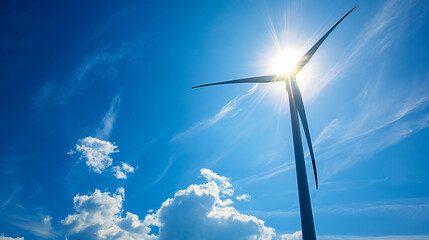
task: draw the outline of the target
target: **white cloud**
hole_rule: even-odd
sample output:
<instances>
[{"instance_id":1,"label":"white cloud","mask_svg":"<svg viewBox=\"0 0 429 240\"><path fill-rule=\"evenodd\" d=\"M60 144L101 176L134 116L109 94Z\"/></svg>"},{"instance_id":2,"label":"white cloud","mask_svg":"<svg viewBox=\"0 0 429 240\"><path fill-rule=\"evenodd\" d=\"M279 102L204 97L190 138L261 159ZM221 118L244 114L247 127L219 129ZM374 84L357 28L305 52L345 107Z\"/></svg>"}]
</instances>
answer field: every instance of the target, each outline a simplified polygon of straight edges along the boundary
<instances>
[{"instance_id":1,"label":"white cloud","mask_svg":"<svg viewBox=\"0 0 429 240\"><path fill-rule=\"evenodd\" d=\"M80 157L81 160L85 160L86 165L92 170L97 173L102 173L105 169L111 165L113 160L110 156L113 153L118 152L117 147L112 143L108 141L104 141L93 137L87 137L83 139L80 139L76 145L76 150L82 154Z\"/></svg>"},{"instance_id":2,"label":"white cloud","mask_svg":"<svg viewBox=\"0 0 429 240\"><path fill-rule=\"evenodd\" d=\"M247 194L243 194L239 196L236 196L236 199L240 201L244 200L245 201L249 201L251 197L251 195Z\"/></svg>"},{"instance_id":3,"label":"white cloud","mask_svg":"<svg viewBox=\"0 0 429 240\"><path fill-rule=\"evenodd\" d=\"M208 169L202 169L201 174L210 182L203 184L195 185L191 185L186 189L178 191L173 198L166 200L155 214L149 215L146 218L147 223L159 227L159 239L220 239L271 239L275 236L274 229L265 226L263 221L252 216L241 214L233 207L228 204L230 199L226 198L228 194L225 195L221 192L232 187L225 177L220 176Z\"/></svg>"},{"instance_id":4,"label":"white cloud","mask_svg":"<svg viewBox=\"0 0 429 240\"><path fill-rule=\"evenodd\" d=\"M209 181L215 181L219 187L221 193L226 195L228 196L232 196L234 192L233 188L232 190L232 185L229 181L229 179L223 176L220 176L212 171L213 170L203 168L203 169L200 170L201 175Z\"/></svg>"},{"instance_id":5,"label":"white cloud","mask_svg":"<svg viewBox=\"0 0 429 240\"><path fill-rule=\"evenodd\" d=\"M74 208L76 213L67 216L61 223L66 233L67 239L121 239L125 240L134 239L155 239L155 236L149 234L150 230L136 215L126 211L125 217L121 216L123 209L122 205L124 200L124 190L121 186L115 193L103 192L97 189L92 193L88 195L78 195L74 197Z\"/></svg>"},{"instance_id":6,"label":"white cloud","mask_svg":"<svg viewBox=\"0 0 429 240\"><path fill-rule=\"evenodd\" d=\"M4 234L1 234L0 236L0 240L24 240L24 237L19 237L15 238L11 237L5 237Z\"/></svg>"},{"instance_id":7,"label":"white cloud","mask_svg":"<svg viewBox=\"0 0 429 240\"><path fill-rule=\"evenodd\" d=\"M49 225L51 225L52 216L47 216L43 218L43 223Z\"/></svg>"},{"instance_id":8,"label":"white cloud","mask_svg":"<svg viewBox=\"0 0 429 240\"><path fill-rule=\"evenodd\" d=\"M275 236L274 229L265 226L263 221L255 217L239 213L232 205L232 201L229 194L221 194L225 190L229 193L228 189L233 189L226 177L221 176L208 169L202 169L201 173L208 182L203 184L193 184L183 190L179 190L173 197L163 202L161 207L154 213L149 213L142 222L137 215L127 212L123 215L124 188L119 188L115 193L103 192L97 189L88 195L77 195L74 199L74 208L76 212L67 216L61 223L68 239L160 239L262 239L271 239ZM158 236L153 235L150 231L158 229Z\"/></svg>"},{"instance_id":9,"label":"white cloud","mask_svg":"<svg viewBox=\"0 0 429 240\"><path fill-rule=\"evenodd\" d=\"M113 160L111 157L111 153L119 152L116 145L108 141L104 141L93 137L87 137L83 139L80 139L76 145L75 150L71 150L66 154L72 155L77 152L81 153L80 160L85 160L86 165L93 171L97 173L101 173L113 164ZM125 162L121 162L121 164L117 166L113 166L111 169L117 179L127 179L127 174L135 171L134 167Z\"/></svg>"},{"instance_id":10,"label":"white cloud","mask_svg":"<svg viewBox=\"0 0 429 240\"><path fill-rule=\"evenodd\" d=\"M121 100L120 94L117 94L112 100L111 105L109 109L106 113L104 117L102 118L101 127L97 128L96 133L96 137L100 139L108 139L112 130L114 124L119 111L119 108Z\"/></svg>"},{"instance_id":11,"label":"white cloud","mask_svg":"<svg viewBox=\"0 0 429 240\"><path fill-rule=\"evenodd\" d=\"M143 239L151 240L178 239L259 239L298 240L303 238L300 230L292 234L284 234L276 236L274 229L266 226L263 221L253 216L243 214L236 210L232 205L231 195L222 194L222 188L230 189L234 187L229 183L228 178L219 175L208 169L202 169L201 174L208 182L201 184L193 184L175 193L174 197L166 200L156 212L150 210L142 221L138 215L123 210L124 190L121 186L115 193L103 192L97 189L88 195L75 195L74 200L75 213L67 216L61 223L67 239L120 239L124 240ZM421 212L422 217L427 218L427 199L410 199L399 202L386 203L364 206L338 207L316 209L316 211L339 211L349 213L355 213L352 211L408 211L414 213L409 217L416 217L415 212ZM344 239L359 240L382 240L393 239L428 240L429 236L381 236L377 237L365 236L355 236L325 235L317 238L336 240ZM50 222L51 217L45 217L43 222ZM299 214L298 209L291 214Z\"/></svg>"},{"instance_id":12,"label":"white cloud","mask_svg":"<svg viewBox=\"0 0 429 240\"><path fill-rule=\"evenodd\" d=\"M279 239L284 240L302 240L302 232L300 231L298 231L292 234L284 234L280 236L281 238Z\"/></svg>"},{"instance_id":13,"label":"white cloud","mask_svg":"<svg viewBox=\"0 0 429 240\"><path fill-rule=\"evenodd\" d=\"M76 153L76 151L72 149L70 149L67 153L67 155L72 155Z\"/></svg>"},{"instance_id":14,"label":"white cloud","mask_svg":"<svg viewBox=\"0 0 429 240\"><path fill-rule=\"evenodd\" d=\"M112 167L112 171L113 171L116 178L119 179L127 179L127 173L133 173L134 171L134 167L131 166L127 163L121 162L121 165Z\"/></svg>"}]
</instances>

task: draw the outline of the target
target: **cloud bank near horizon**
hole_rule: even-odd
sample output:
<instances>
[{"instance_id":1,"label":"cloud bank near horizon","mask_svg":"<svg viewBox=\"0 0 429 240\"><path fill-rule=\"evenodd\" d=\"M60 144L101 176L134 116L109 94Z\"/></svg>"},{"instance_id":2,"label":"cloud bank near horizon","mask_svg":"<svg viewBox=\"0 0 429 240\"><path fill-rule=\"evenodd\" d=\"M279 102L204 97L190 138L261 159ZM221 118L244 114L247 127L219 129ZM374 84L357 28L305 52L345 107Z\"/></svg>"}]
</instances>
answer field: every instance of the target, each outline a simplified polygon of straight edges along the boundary
<instances>
[{"instance_id":1,"label":"cloud bank near horizon","mask_svg":"<svg viewBox=\"0 0 429 240\"><path fill-rule=\"evenodd\" d=\"M68 215L61 223L68 239L157 239L161 240L174 238L179 239L271 239L276 236L274 229L266 226L264 221L252 216L239 213L232 205L233 187L228 178L219 175L208 169L201 169L201 174L207 182L200 184L192 184L185 189L177 191L173 197L164 201L158 210L147 215L141 220L138 215L123 210L123 204L125 197L125 190L121 187L113 193L97 190L87 195L75 195L74 200L74 213Z\"/></svg>"}]
</instances>

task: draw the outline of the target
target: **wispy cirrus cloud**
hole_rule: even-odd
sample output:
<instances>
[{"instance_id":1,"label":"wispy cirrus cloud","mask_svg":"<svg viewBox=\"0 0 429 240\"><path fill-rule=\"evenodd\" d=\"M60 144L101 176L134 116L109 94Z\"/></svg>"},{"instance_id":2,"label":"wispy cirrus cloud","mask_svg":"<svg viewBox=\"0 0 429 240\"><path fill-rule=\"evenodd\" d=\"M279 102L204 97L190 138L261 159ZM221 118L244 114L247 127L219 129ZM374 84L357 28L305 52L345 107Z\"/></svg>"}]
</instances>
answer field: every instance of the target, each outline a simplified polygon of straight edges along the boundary
<instances>
[{"instance_id":1,"label":"wispy cirrus cloud","mask_svg":"<svg viewBox=\"0 0 429 240\"><path fill-rule=\"evenodd\" d=\"M413 1L407 1L389 0L376 12L374 16L356 38L350 41L342 56L338 56L338 61L325 73L315 81L311 81L311 90L309 85L304 85L302 90L307 100L311 100L329 84L333 81L339 78L342 73L349 68L367 53L382 53L405 35L405 31L410 31L410 29L406 27L410 20L411 10L417 6L419 2Z\"/></svg>"},{"instance_id":2,"label":"wispy cirrus cloud","mask_svg":"<svg viewBox=\"0 0 429 240\"><path fill-rule=\"evenodd\" d=\"M314 208L315 213L326 213L341 214L354 215L368 213L382 212L387 213L393 215L397 215L404 219L429 219L429 199L425 198L417 198L413 199L400 199L384 201L368 203L361 204L341 205L323 206Z\"/></svg>"},{"instance_id":3,"label":"wispy cirrus cloud","mask_svg":"<svg viewBox=\"0 0 429 240\"><path fill-rule=\"evenodd\" d=\"M426 106L428 98L424 96L425 89L416 94L410 93L411 98L399 103L392 102L384 105L395 106L401 106L396 112L386 112L383 117L376 125L367 124L364 128L359 128L363 122L373 116L365 116L365 110L361 110L362 116L356 116L357 120L350 124L345 124L346 120L338 117L333 120L323 129L321 134L314 140L314 146L319 148L322 152L317 159L329 158L332 159L333 152L330 156L324 155L328 152L321 149L323 145L333 139L339 144L349 145L341 149L341 156L334 159L347 159L341 163L337 162L330 164L336 166L330 166L333 170L330 174L322 173L323 179L327 179L344 167L349 166L360 159L366 158L378 151L399 141L413 132L418 131L426 126L425 119L404 123L400 131L395 134L386 130L385 127L401 121L398 121L413 112ZM415 2L390 0L386 2L357 37L349 45L347 52L328 72L324 77L318 79L318 81L311 85L311 90L306 97L310 99L316 95L332 81L338 78L342 72L351 66L367 52L376 52L380 53L384 51L396 41L400 39L401 34L409 20L408 18L412 9L417 6ZM293 164L282 164L265 172L236 181L242 184L246 184L271 178L279 173L289 170L293 168ZM367 140L368 145L365 144L364 136L373 137L374 132L383 129L388 136L389 140L384 142L378 141L378 145L374 145L369 150L365 148L373 143ZM349 142L343 142L344 138L338 137L346 133L350 134L348 141L353 141L363 145L356 149L349 149L355 146ZM182 133L184 135L191 133L199 128L205 122L202 122ZM362 95L367 98L369 94L375 95L375 92L368 93L368 87ZM380 107L379 101L375 100L377 104L372 113L380 112L375 108ZM330 145L323 148L337 149ZM351 156L346 156L346 152L352 151ZM423 89L419 86L414 86L418 89ZM365 103L367 108L370 103ZM373 92L375 87L371 86Z\"/></svg>"},{"instance_id":4,"label":"wispy cirrus cloud","mask_svg":"<svg viewBox=\"0 0 429 240\"><path fill-rule=\"evenodd\" d=\"M284 163L269 169L257 174L247 177L237 180L236 182L242 185L249 184L255 182L269 179L279 174L284 172L295 168L295 165L293 161L288 161Z\"/></svg>"},{"instance_id":5,"label":"wispy cirrus cloud","mask_svg":"<svg viewBox=\"0 0 429 240\"><path fill-rule=\"evenodd\" d=\"M5 199L1 199L0 202L1 202L0 207L0 211L2 211L11 203L14 198L22 189L21 185L15 184L13 185L12 186L12 193Z\"/></svg>"},{"instance_id":6,"label":"wispy cirrus cloud","mask_svg":"<svg viewBox=\"0 0 429 240\"><path fill-rule=\"evenodd\" d=\"M241 96L237 97L236 97L231 100L225 105L212 117L203 121L197 123L188 129L181 132L172 137L170 141L171 142L187 137L195 133L196 132L200 131L213 125L222 119L227 117L231 117L235 115L237 112L237 105L243 100L254 93L256 90L259 84L255 84L248 92Z\"/></svg>"},{"instance_id":7,"label":"wispy cirrus cloud","mask_svg":"<svg viewBox=\"0 0 429 240\"><path fill-rule=\"evenodd\" d=\"M414 199L401 199L354 204L342 205L314 206L313 210L315 214L331 214L337 217L343 215L359 215L371 213L372 214L376 213L381 214L389 214L393 216L398 216L404 219L420 219L425 220L429 219L429 206L427 198L418 198ZM279 217L287 217L299 215L299 208L288 210L273 210L269 211L253 210L249 210L243 211L244 213L257 215L257 216L266 218Z\"/></svg>"},{"instance_id":8,"label":"wispy cirrus cloud","mask_svg":"<svg viewBox=\"0 0 429 240\"><path fill-rule=\"evenodd\" d=\"M377 76L373 76L362 89L356 98L353 106L356 110L349 116L336 116L321 132L314 142L315 149L319 152L319 160L330 159L322 168L321 179L322 184L327 179L342 170L358 162L369 158L376 153L429 126L429 115L424 111L429 105L428 89L428 75L410 78L405 82L392 79L384 79L384 68L382 63ZM344 60L339 61L328 73L325 81L325 85L337 77L341 73L367 52L383 52L393 44L411 31L417 27L410 24L411 20L417 20L412 23L418 25L421 13L426 12L428 7L420 7L418 11L419 3L412 1L402 1L390 0L385 3L361 33L357 39L356 43L351 44L351 54ZM391 88L399 89L396 93L386 90Z\"/></svg>"},{"instance_id":9,"label":"wispy cirrus cloud","mask_svg":"<svg viewBox=\"0 0 429 240\"><path fill-rule=\"evenodd\" d=\"M154 186L155 185L164 178L166 174L174 162L175 157L170 157L168 162L166 166L164 168L160 175L150 184L150 186Z\"/></svg>"},{"instance_id":10,"label":"wispy cirrus cloud","mask_svg":"<svg viewBox=\"0 0 429 240\"><path fill-rule=\"evenodd\" d=\"M96 137L100 139L107 140L109 137L112 130L118 114L120 106L121 99L121 95L119 92L112 100L109 110L107 111L102 119L100 127L96 129Z\"/></svg>"},{"instance_id":11,"label":"wispy cirrus cloud","mask_svg":"<svg viewBox=\"0 0 429 240\"><path fill-rule=\"evenodd\" d=\"M6 222L19 228L27 231L33 235L39 237L46 239L51 239L56 237L60 234L52 226L51 222L52 220L52 216L43 213L43 210L39 208L25 208L21 205L16 203L14 205L9 207L5 211L1 211L0 214L1 219Z\"/></svg>"},{"instance_id":12,"label":"wispy cirrus cloud","mask_svg":"<svg viewBox=\"0 0 429 240\"><path fill-rule=\"evenodd\" d=\"M414 82L410 82L405 85L400 85L401 89L400 93L385 93L383 84L379 81L373 81L370 89L364 88L358 99L359 105L351 116L336 118L331 121L322 131L316 139L314 145L320 160L331 159L324 164L321 175L321 183L343 169L349 167L358 162L369 158L380 151L399 142L410 135L423 129L429 126L429 115L425 112L429 105L429 96L426 94L429 89L426 85L428 81Z\"/></svg>"},{"instance_id":13,"label":"wispy cirrus cloud","mask_svg":"<svg viewBox=\"0 0 429 240\"><path fill-rule=\"evenodd\" d=\"M110 53L106 52L98 53L84 58L80 65L77 66L69 77L64 77L66 80L54 80L45 82L38 90L36 94L32 99L32 104L38 107L61 105L66 104L71 96L83 87L89 73L94 69L102 65L114 63L122 59L131 53L132 49L127 45L124 45L115 52ZM111 73L104 76L105 77L112 77Z\"/></svg>"},{"instance_id":14,"label":"wispy cirrus cloud","mask_svg":"<svg viewBox=\"0 0 429 240\"><path fill-rule=\"evenodd\" d=\"M386 182L390 179L386 177L382 179L358 180L344 181L325 181L321 184L320 185L325 189L328 191L341 191L353 189L356 191L362 188L378 184L381 184Z\"/></svg>"},{"instance_id":15,"label":"wispy cirrus cloud","mask_svg":"<svg viewBox=\"0 0 429 240\"><path fill-rule=\"evenodd\" d=\"M328 139L333 137L333 135L335 131L338 126L339 119L338 118L334 118L327 126L326 125L322 131L315 140L313 145L316 146Z\"/></svg>"}]
</instances>

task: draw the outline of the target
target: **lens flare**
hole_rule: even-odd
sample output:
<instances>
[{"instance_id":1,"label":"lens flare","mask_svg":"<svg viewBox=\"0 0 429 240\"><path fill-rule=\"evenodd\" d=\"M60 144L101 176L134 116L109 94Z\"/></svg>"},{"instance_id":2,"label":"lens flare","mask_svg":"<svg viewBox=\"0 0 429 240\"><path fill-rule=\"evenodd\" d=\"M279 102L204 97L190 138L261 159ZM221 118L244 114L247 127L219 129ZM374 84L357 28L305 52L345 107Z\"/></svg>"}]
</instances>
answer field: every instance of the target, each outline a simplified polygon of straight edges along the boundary
<instances>
[{"instance_id":1,"label":"lens flare","mask_svg":"<svg viewBox=\"0 0 429 240\"><path fill-rule=\"evenodd\" d=\"M292 48L287 48L280 52L279 53L271 65L272 67L271 71L275 74L284 75L288 74L293 71L296 63L300 60L300 56L296 50Z\"/></svg>"}]
</instances>

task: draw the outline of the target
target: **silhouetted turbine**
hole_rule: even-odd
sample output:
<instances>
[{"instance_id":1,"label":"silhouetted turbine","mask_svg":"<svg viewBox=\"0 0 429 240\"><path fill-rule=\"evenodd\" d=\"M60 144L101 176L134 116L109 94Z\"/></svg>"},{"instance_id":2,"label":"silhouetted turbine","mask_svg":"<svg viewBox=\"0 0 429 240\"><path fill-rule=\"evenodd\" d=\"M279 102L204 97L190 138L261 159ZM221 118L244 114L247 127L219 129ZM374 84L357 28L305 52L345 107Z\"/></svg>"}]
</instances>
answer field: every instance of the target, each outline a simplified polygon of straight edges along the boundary
<instances>
[{"instance_id":1,"label":"silhouetted turbine","mask_svg":"<svg viewBox=\"0 0 429 240\"><path fill-rule=\"evenodd\" d=\"M323 42L329 35L339 24L346 17L358 6L355 6L338 21L298 62L295 66L293 71L287 75L270 75L253 77L227 81L213 83L196 86L191 88L197 88L207 86L241 83L266 83L282 81L286 83L286 89L288 93L291 117L296 169L300 208L302 230L303 240L315 240L316 238L310 198L303 151L302 142L298 118L298 114L301 119L311 158L315 179L316 187L318 190L318 181L315 161L313 149L309 130L304 106L301 94L297 84L295 76L309 61Z\"/></svg>"}]
</instances>

